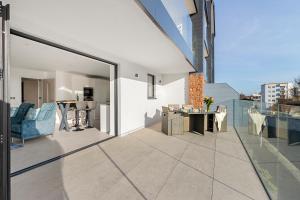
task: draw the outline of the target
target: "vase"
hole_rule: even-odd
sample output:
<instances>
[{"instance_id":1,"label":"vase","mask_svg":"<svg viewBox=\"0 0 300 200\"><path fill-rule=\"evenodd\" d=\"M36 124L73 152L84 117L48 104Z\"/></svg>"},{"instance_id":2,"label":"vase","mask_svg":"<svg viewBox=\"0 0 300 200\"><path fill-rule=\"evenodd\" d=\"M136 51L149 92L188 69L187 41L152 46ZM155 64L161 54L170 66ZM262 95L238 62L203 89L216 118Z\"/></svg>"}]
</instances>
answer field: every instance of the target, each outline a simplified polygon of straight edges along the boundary
<instances>
[{"instance_id":1,"label":"vase","mask_svg":"<svg viewBox=\"0 0 300 200\"><path fill-rule=\"evenodd\" d=\"M212 105L208 104L207 107L207 112L210 112L210 106Z\"/></svg>"}]
</instances>

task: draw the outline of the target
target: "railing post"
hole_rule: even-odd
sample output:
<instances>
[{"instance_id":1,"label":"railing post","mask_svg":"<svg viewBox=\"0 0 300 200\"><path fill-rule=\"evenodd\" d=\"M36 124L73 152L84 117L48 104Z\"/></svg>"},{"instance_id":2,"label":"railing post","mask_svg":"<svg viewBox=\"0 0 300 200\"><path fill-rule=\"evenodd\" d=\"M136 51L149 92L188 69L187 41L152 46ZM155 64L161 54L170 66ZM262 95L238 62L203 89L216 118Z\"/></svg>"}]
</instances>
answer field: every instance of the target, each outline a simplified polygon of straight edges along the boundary
<instances>
[{"instance_id":1,"label":"railing post","mask_svg":"<svg viewBox=\"0 0 300 200\"><path fill-rule=\"evenodd\" d=\"M232 106L233 104L233 110L232 108L233 112L233 126L236 130L235 121L235 100L234 98L232 104L233 102Z\"/></svg>"}]
</instances>

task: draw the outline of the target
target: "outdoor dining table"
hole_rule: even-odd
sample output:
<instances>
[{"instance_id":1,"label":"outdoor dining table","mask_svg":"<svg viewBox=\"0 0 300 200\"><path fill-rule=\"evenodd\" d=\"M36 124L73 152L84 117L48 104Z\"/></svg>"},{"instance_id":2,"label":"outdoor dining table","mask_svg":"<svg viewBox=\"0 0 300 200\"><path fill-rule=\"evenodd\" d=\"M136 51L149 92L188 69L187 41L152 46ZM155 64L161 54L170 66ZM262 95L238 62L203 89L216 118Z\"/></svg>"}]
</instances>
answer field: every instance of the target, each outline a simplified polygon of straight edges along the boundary
<instances>
[{"instance_id":1,"label":"outdoor dining table","mask_svg":"<svg viewBox=\"0 0 300 200\"><path fill-rule=\"evenodd\" d=\"M194 133L204 135L206 130L207 131L214 132L214 126L215 116L215 112L189 112L185 114L188 114L189 116L189 131Z\"/></svg>"}]
</instances>

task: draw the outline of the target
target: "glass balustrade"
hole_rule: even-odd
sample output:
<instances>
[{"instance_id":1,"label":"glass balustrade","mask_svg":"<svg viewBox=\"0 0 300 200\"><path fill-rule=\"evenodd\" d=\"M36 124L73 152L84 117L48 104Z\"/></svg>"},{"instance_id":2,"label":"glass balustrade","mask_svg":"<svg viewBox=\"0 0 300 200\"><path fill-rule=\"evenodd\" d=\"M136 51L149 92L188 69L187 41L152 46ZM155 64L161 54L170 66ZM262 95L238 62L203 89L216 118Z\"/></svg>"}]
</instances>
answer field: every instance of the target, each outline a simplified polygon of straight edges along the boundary
<instances>
[{"instance_id":1,"label":"glass balustrade","mask_svg":"<svg viewBox=\"0 0 300 200\"><path fill-rule=\"evenodd\" d=\"M300 193L300 110L300 106L293 106L273 104L272 105L259 102L238 100L234 100L232 103L233 125L247 152L264 186L272 199L277 200L282 199L286 200L299 199Z\"/></svg>"},{"instance_id":2,"label":"glass balustrade","mask_svg":"<svg viewBox=\"0 0 300 200\"><path fill-rule=\"evenodd\" d=\"M175 44L181 51L189 62L193 64L194 62L194 56L192 48L192 22L187 9L184 3L184 1L180 0L156 0L152 1L146 0L137 0L159 27Z\"/></svg>"},{"instance_id":3,"label":"glass balustrade","mask_svg":"<svg viewBox=\"0 0 300 200\"><path fill-rule=\"evenodd\" d=\"M192 22L188 11L186 8L185 2L182 0L161 0L164 6L168 12L183 38L190 48L191 50L192 48Z\"/></svg>"}]
</instances>

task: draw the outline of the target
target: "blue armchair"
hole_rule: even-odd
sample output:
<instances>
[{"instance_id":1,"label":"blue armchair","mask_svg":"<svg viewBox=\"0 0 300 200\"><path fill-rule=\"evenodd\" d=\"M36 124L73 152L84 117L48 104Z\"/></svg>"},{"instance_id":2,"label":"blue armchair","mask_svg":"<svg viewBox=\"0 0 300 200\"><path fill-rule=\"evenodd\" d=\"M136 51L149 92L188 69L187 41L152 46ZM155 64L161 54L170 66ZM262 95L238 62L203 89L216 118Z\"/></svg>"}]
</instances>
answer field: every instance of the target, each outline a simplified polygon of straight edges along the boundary
<instances>
[{"instance_id":1,"label":"blue armchair","mask_svg":"<svg viewBox=\"0 0 300 200\"><path fill-rule=\"evenodd\" d=\"M38 113L28 113L26 117L17 129L12 130L12 137L19 138L23 141L23 145L25 140L47 135L53 134L55 129L56 106L56 104L54 103L46 103L42 105L42 107L38 110L40 111L34 110Z\"/></svg>"},{"instance_id":2,"label":"blue armchair","mask_svg":"<svg viewBox=\"0 0 300 200\"><path fill-rule=\"evenodd\" d=\"M12 132L18 132L20 131L20 127L22 122L27 114L29 110L29 109L34 107L34 104L30 103L23 103L17 108L13 108L10 115L11 117L11 128Z\"/></svg>"}]
</instances>

